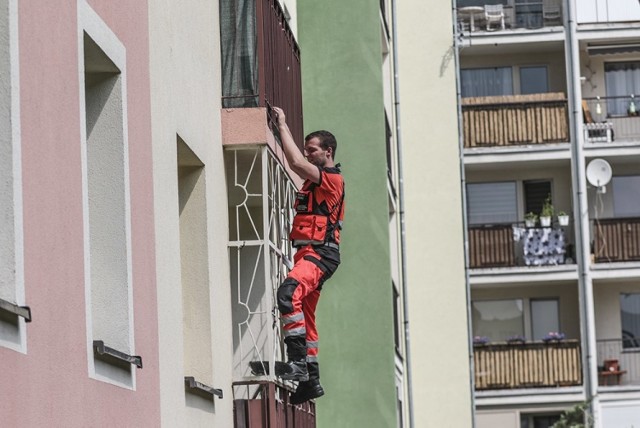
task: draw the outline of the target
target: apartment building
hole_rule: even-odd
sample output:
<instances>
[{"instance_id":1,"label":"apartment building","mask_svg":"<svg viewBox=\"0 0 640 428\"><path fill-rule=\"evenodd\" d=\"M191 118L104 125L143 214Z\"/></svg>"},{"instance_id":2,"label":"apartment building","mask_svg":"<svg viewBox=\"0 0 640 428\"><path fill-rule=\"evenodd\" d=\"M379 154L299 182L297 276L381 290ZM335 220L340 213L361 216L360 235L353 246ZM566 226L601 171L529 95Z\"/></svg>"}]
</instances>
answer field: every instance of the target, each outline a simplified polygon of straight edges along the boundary
<instances>
[{"instance_id":1,"label":"apartment building","mask_svg":"<svg viewBox=\"0 0 640 428\"><path fill-rule=\"evenodd\" d=\"M640 282L639 247L640 121L636 96L640 82L640 4L635 1L486 1L460 0L455 3L459 96L468 247L468 269L473 350L476 427L547 427L556 422L562 411L576 404L587 403L596 427L627 427L640 425Z\"/></svg>"}]
</instances>

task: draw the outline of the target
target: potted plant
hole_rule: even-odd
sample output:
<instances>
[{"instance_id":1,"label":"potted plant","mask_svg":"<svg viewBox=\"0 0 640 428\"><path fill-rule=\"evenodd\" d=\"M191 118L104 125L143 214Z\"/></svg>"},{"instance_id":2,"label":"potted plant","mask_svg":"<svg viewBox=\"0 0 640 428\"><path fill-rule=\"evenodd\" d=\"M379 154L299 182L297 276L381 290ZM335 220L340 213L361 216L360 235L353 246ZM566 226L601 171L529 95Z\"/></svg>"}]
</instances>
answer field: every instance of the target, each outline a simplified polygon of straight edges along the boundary
<instances>
[{"instance_id":1,"label":"potted plant","mask_svg":"<svg viewBox=\"0 0 640 428\"><path fill-rule=\"evenodd\" d=\"M526 214L525 214L524 218L526 227L535 227L538 217L535 213L531 212L530 212Z\"/></svg>"},{"instance_id":2,"label":"potted plant","mask_svg":"<svg viewBox=\"0 0 640 428\"><path fill-rule=\"evenodd\" d=\"M542 227L551 227L551 219L554 213L554 209L551 201L551 197L552 196L548 195L544 202L540 215L540 223Z\"/></svg>"},{"instance_id":3,"label":"potted plant","mask_svg":"<svg viewBox=\"0 0 640 428\"><path fill-rule=\"evenodd\" d=\"M514 345L524 344L526 342L526 338L520 335L515 335L506 339L507 344Z\"/></svg>"},{"instance_id":4,"label":"potted plant","mask_svg":"<svg viewBox=\"0 0 640 428\"><path fill-rule=\"evenodd\" d=\"M542 340L546 343L558 342L564 340L565 338L565 334L560 332L548 332Z\"/></svg>"},{"instance_id":5,"label":"potted plant","mask_svg":"<svg viewBox=\"0 0 640 428\"><path fill-rule=\"evenodd\" d=\"M560 211L557 216L558 222L560 226L568 226L569 222L569 216L564 211Z\"/></svg>"},{"instance_id":6,"label":"potted plant","mask_svg":"<svg viewBox=\"0 0 640 428\"><path fill-rule=\"evenodd\" d=\"M484 336L474 336L473 341L474 346L483 346L490 342L490 340L488 337Z\"/></svg>"}]
</instances>

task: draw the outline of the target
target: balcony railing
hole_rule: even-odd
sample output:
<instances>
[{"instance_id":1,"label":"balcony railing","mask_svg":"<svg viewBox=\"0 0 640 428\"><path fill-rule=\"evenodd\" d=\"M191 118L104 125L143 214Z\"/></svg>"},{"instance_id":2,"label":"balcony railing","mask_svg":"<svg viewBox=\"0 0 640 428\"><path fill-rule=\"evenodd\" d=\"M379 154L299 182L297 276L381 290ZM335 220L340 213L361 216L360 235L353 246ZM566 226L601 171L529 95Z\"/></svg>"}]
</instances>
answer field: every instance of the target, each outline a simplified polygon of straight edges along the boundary
<instances>
[{"instance_id":1,"label":"balcony railing","mask_svg":"<svg viewBox=\"0 0 640 428\"><path fill-rule=\"evenodd\" d=\"M599 383L602 386L633 385L637 386L640 385L640 338L625 338L623 339L615 339L597 340L597 355L598 361Z\"/></svg>"},{"instance_id":2,"label":"balcony railing","mask_svg":"<svg viewBox=\"0 0 640 428\"><path fill-rule=\"evenodd\" d=\"M640 99L632 95L627 96L585 98L583 101L583 115L585 135L586 142L640 141Z\"/></svg>"},{"instance_id":3,"label":"balcony railing","mask_svg":"<svg viewBox=\"0 0 640 428\"><path fill-rule=\"evenodd\" d=\"M582 385L582 375L580 346L578 340L566 340L561 342L551 343L538 342L519 344L504 344L474 345L475 390L482 390L573 386Z\"/></svg>"},{"instance_id":4,"label":"balcony railing","mask_svg":"<svg viewBox=\"0 0 640 428\"><path fill-rule=\"evenodd\" d=\"M500 224L476 226L469 227L469 259L471 268L511 267L516 266L546 266L561 265L567 263L570 253L566 227L554 225L553 227L524 227L520 224Z\"/></svg>"},{"instance_id":5,"label":"balcony railing","mask_svg":"<svg viewBox=\"0 0 640 428\"><path fill-rule=\"evenodd\" d=\"M562 93L548 93L543 94L482 97L462 98L462 104L464 144L465 148L544 144L569 142L569 127L566 96Z\"/></svg>"},{"instance_id":6,"label":"balcony railing","mask_svg":"<svg viewBox=\"0 0 640 428\"><path fill-rule=\"evenodd\" d=\"M553 26L563 26L563 9L561 0L459 0L457 3L459 21L464 30L479 31L487 31L487 25L484 9L486 5L502 4L503 8L503 13L505 30L514 29L535 29ZM501 24L491 23L490 29L501 29ZM471 15L473 15L473 26L471 26Z\"/></svg>"},{"instance_id":7,"label":"balcony railing","mask_svg":"<svg viewBox=\"0 0 640 428\"><path fill-rule=\"evenodd\" d=\"M293 405L289 403L289 391L284 387L272 382L257 381L253 382L233 382L234 406L234 428L267 428L271 427L286 428L315 428L315 402L311 401L306 402L301 405Z\"/></svg>"},{"instance_id":8,"label":"balcony railing","mask_svg":"<svg viewBox=\"0 0 640 428\"><path fill-rule=\"evenodd\" d=\"M596 263L624 262L633 261L640 261L640 218L616 218L614 219L606 219L594 220L593 228L594 234L594 258Z\"/></svg>"},{"instance_id":9,"label":"balcony railing","mask_svg":"<svg viewBox=\"0 0 640 428\"><path fill-rule=\"evenodd\" d=\"M220 0L222 68L223 93L222 100L222 108L263 107L279 106L283 108L287 115L288 123L295 140L300 143L303 139L300 51L286 19L285 14L277 0L248 0L241 2L234 0Z\"/></svg>"}]
</instances>

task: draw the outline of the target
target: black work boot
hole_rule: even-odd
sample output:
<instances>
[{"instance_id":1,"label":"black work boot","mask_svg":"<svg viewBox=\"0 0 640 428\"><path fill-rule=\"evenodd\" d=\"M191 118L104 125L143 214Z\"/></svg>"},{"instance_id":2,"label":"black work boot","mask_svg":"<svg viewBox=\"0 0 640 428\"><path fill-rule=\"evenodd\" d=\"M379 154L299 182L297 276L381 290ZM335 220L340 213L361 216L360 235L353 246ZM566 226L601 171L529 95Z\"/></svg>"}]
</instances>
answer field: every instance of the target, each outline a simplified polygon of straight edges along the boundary
<instances>
[{"instance_id":1,"label":"black work boot","mask_svg":"<svg viewBox=\"0 0 640 428\"><path fill-rule=\"evenodd\" d=\"M312 379L305 382L300 382L295 392L291 395L290 399L290 403L295 405L303 403L311 399L317 398L324 395L324 391L318 379Z\"/></svg>"},{"instance_id":2,"label":"black work boot","mask_svg":"<svg viewBox=\"0 0 640 428\"><path fill-rule=\"evenodd\" d=\"M307 368L307 364L305 360L291 360L286 363L287 368L285 372L279 376L281 379L285 380L300 381L298 382L308 381L309 377Z\"/></svg>"}]
</instances>

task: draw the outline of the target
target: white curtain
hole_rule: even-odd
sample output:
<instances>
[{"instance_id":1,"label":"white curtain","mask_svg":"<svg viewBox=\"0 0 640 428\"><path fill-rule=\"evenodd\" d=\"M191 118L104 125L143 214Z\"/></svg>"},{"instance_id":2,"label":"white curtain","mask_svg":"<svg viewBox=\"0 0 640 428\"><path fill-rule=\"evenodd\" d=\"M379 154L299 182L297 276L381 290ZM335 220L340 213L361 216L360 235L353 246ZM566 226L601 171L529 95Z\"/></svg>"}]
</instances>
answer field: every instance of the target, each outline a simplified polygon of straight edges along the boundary
<instances>
[{"instance_id":1,"label":"white curtain","mask_svg":"<svg viewBox=\"0 0 640 428\"><path fill-rule=\"evenodd\" d=\"M605 63L605 80L607 97L623 97L608 100L607 105L609 115L626 115L629 109L631 99L630 95L635 95L636 108L640 112L640 104L637 99L640 94L640 62L622 62L618 63Z\"/></svg>"},{"instance_id":2,"label":"white curtain","mask_svg":"<svg viewBox=\"0 0 640 428\"><path fill-rule=\"evenodd\" d=\"M462 97L477 97L486 96L509 95L513 95L513 86L512 71L511 67L498 67L494 68L461 69L462 93Z\"/></svg>"}]
</instances>

